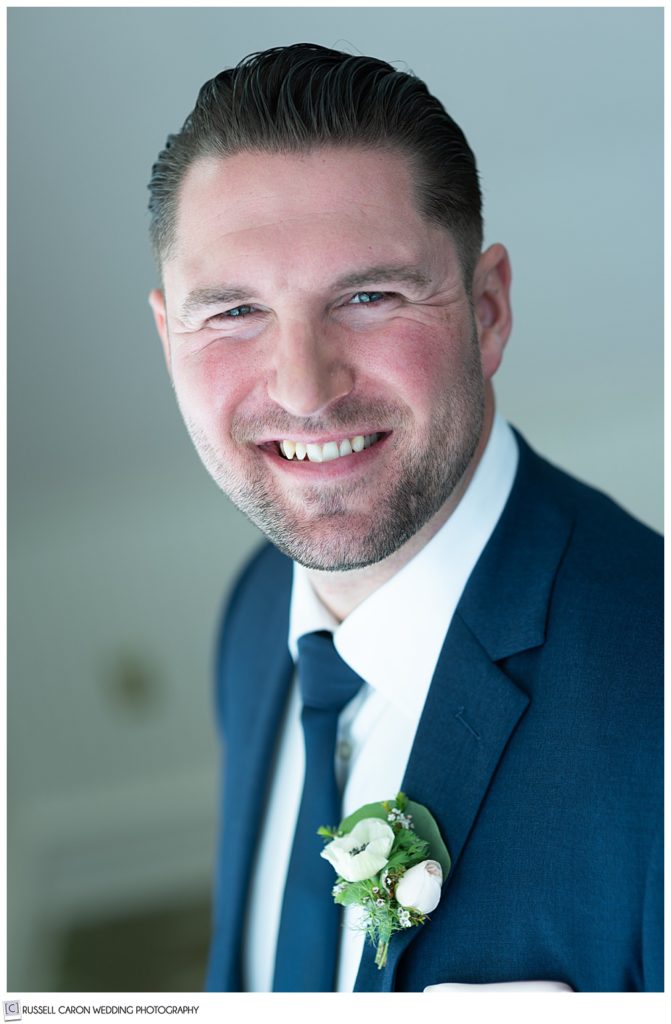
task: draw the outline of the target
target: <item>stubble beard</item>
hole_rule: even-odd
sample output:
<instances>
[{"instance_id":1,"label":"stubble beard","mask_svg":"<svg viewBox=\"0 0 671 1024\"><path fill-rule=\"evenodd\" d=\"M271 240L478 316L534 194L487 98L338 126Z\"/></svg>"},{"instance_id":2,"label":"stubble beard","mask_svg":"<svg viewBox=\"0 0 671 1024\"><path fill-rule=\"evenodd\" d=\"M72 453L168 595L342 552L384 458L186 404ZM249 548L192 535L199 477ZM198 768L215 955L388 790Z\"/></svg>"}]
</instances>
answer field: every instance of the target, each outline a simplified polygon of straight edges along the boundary
<instances>
[{"instance_id":1,"label":"stubble beard","mask_svg":"<svg viewBox=\"0 0 671 1024\"><path fill-rule=\"evenodd\" d=\"M194 445L207 471L232 502L259 528L280 551L309 569L328 571L346 571L372 565L392 555L430 520L449 499L469 466L480 440L484 422L485 392L476 337L472 337L469 354L457 386L448 389L425 441L397 444L397 472L391 486L374 498L374 510L362 525L360 513L352 514L352 503L359 508L358 497L377 486L365 478L339 485L300 487L301 508L294 507L274 490L268 471L233 472L209 440L202 428L183 412L184 419ZM343 411L338 420L330 419L328 429L335 431L342 427L344 436L359 410ZM376 422L388 422L389 407L379 406ZM292 436L291 430L278 432L278 436ZM398 420L399 409L393 410Z\"/></svg>"}]
</instances>

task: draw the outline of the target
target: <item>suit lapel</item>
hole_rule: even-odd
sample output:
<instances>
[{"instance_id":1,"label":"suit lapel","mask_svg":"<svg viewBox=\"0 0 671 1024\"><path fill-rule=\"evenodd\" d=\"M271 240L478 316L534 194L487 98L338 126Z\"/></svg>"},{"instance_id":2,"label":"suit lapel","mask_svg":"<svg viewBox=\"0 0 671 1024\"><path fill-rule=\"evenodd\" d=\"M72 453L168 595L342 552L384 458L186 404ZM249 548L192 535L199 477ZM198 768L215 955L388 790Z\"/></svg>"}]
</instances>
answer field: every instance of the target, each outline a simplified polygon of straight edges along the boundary
<instances>
[{"instance_id":1,"label":"suit lapel","mask_svg":"<svg viewBox=\"0 0 671 1024\"><path fill-rule=\"evenodd\" d=\"M457 617L448 633L419 725L402 786L411 799L426 805L434 815L450 852L452 866L444 891L444 898L483 799L513 731L528 705L528 698L491 661L477 640ZM418 928L392 937L386 969L379 972L375 966L372 947L367 944L355 988L360 991L392 991L399 958L419 932Z\"/></svg>"},{"instance_id":2,"label":"suit lapel","mask_svg":"<svg viewBox=\"0 0 671 1024\"><path fill-rule=\"evenodd\" d=\"M492 779L530 699L495 662L544 642L548 603L559 563L570 534L571 518L551 500L537 478L544 465L519 437L520 461L516 481L503 514L468 583L447 634L413 744L402 786L404 792L412 799L427 806L435 816L451 855L452 865L443 896L448 899L449 885ZM371 943L366 943L354 991L392 991L399 961L420 931L415 928L392 936L386 968L378 972Z\"/></svg>"}]
</instances>

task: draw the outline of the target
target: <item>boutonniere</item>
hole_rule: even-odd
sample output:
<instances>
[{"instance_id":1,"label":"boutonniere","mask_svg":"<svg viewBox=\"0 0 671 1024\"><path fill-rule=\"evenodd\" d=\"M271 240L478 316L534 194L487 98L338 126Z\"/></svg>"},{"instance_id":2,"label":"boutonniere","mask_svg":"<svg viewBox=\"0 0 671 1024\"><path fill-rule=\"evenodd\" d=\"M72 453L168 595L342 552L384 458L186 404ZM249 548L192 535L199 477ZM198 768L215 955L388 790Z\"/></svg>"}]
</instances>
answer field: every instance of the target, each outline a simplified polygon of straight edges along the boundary
<instances>
[{"instance_id":1,"label":"boutonniere","mask_svg":"<svg viewBox=\"0 0 671 1024\"><path fill-rule=\"evenodd\" d=\"M450 870L450 856L434 819L426 807L409 800L400 792L395 799L366 805L346 818L337 829L320 827L317 832L329 841L321 854L334 868L338 876L332 891L335 902L344 906L359 906L362 912L362 926L376 948L376 964L379 970L386 965L389 942L393 933L424 923L440 902L442 885Z\"/></svg>"}]
</instances>

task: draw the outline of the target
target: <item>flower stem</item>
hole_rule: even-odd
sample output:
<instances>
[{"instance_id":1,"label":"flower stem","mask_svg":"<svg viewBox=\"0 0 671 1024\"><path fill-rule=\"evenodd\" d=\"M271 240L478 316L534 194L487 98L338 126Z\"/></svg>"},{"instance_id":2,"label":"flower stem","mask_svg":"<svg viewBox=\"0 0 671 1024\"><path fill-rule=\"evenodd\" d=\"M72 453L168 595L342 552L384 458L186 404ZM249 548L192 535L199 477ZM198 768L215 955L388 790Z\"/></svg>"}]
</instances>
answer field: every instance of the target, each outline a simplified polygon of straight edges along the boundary
<instances>
[{"instance_id":1,"label":"flower stem","mask_svg":"<svg viewBox=\"0 0 671 1024\"><path fill-rule=\"evenodd\" d=\"M382 969L387 964L388 942L379 942L377 948L375 960L378 969Z\"/></svg>"}]
</instances>

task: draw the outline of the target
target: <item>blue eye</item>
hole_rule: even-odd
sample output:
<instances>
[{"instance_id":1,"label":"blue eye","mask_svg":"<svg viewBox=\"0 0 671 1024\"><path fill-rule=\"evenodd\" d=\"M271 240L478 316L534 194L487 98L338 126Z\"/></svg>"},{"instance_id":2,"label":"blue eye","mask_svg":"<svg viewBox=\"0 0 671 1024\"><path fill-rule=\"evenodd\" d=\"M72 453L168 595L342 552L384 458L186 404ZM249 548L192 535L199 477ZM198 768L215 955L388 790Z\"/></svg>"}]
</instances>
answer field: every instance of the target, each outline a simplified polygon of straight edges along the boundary
<instances>
[{"instance_id":1,"label":"blue eye","mask_svg":"<svg viewBox=\"0 0 671 1024\"><path fill-rule=\"evenodd\" d=\"M350 301L351 304L373 304L378 302L386 297L386 293L372 291L370 292L362 292L356 293Z\"/></svg>"},{"instance_id":2,"label":"blue eye","mask_svg":"<svg viewBox=\"0 0 671 1024\"><path fill-rule=\"evenodd\" d=\"M255 310L249 305L241 305L226 311L223 315L230 318L241 318L247 316Z\"/></svg>"}]
</instances>

